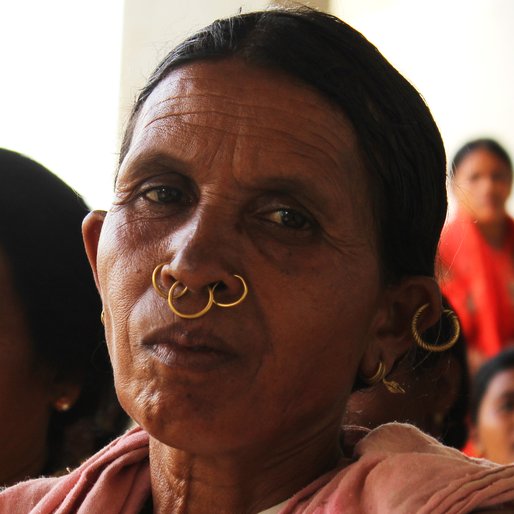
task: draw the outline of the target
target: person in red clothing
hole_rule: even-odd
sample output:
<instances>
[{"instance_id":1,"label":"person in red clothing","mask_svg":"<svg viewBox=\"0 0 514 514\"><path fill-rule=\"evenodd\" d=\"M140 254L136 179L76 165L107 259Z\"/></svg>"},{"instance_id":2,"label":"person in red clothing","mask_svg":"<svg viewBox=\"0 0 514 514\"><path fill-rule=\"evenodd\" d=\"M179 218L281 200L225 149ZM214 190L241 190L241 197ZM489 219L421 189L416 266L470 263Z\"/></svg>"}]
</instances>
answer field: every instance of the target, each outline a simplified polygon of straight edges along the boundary
<instances>
[{"instance_id":1,"label":"person in red clothing","mask_svg":"<svg viewBox=\"0 0 514 514\"><path fill-rule=\"evenodd\" d=\"M483 362L514 342L514 221L507 215L506 202L511 192L512 180L512 162L506 150L493 139L478 139L463 146L457 153L452 164L452 188L458 203L458 211L455 220L445 226L441 238L439 253L441 267L439 276L442 290L454 307L460 319L468 345L468 356L471 372L475 372Z\"/></svg>"}]
</instances>

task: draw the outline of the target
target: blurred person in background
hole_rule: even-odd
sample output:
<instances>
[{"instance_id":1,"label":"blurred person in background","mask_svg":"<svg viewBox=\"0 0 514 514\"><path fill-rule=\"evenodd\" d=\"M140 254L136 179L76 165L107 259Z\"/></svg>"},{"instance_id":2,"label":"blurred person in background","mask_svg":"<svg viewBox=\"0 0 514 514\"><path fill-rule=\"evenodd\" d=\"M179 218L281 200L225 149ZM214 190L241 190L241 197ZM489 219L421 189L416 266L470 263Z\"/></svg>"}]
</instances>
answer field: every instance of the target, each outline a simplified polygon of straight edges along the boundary
<instances>
[{"instance_id":1,"label":"blurred person in background","mask_svg":"<svg viewBox=\"0 0 514 514\"><path fill-rule=\"evenodd\" d=\"M474 379L472 391L471 406L471 419L472 423L471 438L476 455L501 464L514 463L514 348L508 348L485 363L479 370Z\"/></svg>"},{"instance_id":2,"label":"blurred person in background","mask_svg":"<svg viewBox=\"0 0 514 514\"><path fill-rule=\"evenodd\" d=\"M103 339L100 317L101 305L87 261L81 237L81 223L88 210L81 198L59 179L38 163L15 152L0 148L0 355L0 486L12 484L28 477L55 474L77 465L120 432L127 420L114 395L112 373Z\"/></svg>"},{"instance_id":3,"label":"blurred person in background","mask_svg":"<svg viewBox=\"0 0 514 514\"><path fill-rule=\"evenodd\" d=\"M514 342L514 223L507 213L506 203L511 191L512 181L512 167L511 160L506 150L492 139L479 139L468 143L459 150L453 159L451 183L453 192L457 200L458 210L456 218L443 229L439 250L440 265L439 278L443 292L454 307L461 321L468 346L468 361L473 375L483 362Z\"/></svg>"}]
</instances>

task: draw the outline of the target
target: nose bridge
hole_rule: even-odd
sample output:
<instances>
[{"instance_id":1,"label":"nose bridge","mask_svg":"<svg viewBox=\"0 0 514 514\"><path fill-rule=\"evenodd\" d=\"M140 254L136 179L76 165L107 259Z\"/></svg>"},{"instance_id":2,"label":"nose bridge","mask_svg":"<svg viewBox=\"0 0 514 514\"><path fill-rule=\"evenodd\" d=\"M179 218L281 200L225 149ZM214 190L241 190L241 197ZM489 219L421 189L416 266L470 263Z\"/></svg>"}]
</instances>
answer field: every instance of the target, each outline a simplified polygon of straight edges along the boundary
<instances>
[{"instance_id":1,"label":"nose bridge","mask_svg":"<svg viewBox=\"0 0 514 514\"><path fill-rule=\"evenodd\" d=\"M170 250L171 256L168 268L171 275L192 290L200 290L207 285L219 282L227 283L232 275L238 272L237 254L233 251L236 241L230 214L227 210L213 204L209 205L200 205L186 223L170 237Z\"/></svg>"}]
</instances>

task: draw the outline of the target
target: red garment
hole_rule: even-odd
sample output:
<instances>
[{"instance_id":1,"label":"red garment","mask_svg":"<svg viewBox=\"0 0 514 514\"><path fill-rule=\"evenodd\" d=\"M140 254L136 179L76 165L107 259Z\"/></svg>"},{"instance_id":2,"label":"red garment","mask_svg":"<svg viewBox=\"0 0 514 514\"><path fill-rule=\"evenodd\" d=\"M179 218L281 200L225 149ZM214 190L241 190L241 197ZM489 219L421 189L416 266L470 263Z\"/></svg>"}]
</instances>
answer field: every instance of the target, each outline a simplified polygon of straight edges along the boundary
<instances>
[{"instance_id":1,"label":"red garment","mask_svg":"<svg viewBox=\"0 0 514 514\"><path fill-rule=\"evenodd\" d=\"M454 308L460 319L463 331L469 346L479 351L487 357L495 356L502 348L514 344L514 221L510 218L506 218L507 229L504 243L501 248L494 248L486 242L474 221L461 213L457 218L443 229L439 250L439 259L440 263L439 278L442 291Z\"/></svg>"}]
</instances>

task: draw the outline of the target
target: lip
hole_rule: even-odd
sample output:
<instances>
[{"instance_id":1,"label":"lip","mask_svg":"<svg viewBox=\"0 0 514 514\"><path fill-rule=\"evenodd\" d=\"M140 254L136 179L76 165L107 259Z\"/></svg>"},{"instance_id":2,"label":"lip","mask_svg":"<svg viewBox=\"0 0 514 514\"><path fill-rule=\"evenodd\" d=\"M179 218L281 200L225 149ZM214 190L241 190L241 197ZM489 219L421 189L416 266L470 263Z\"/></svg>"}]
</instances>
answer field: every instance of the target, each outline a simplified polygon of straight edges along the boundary
<instances>
[{"instance_id":1,"label":"lip","mask_svg":"<svg viewBox=\"0 0 514 514\"><path fill-rule=\"evenodd\" d=\"M182 369L198 372L209 372L220 368L226 365L237 357L237 353L222 339L211 332L201 329L188 329L177 324L151 331L142 341L142 346L149 351L154 358L162 364L169 368Z\"/></svg>"}]
</instances>

